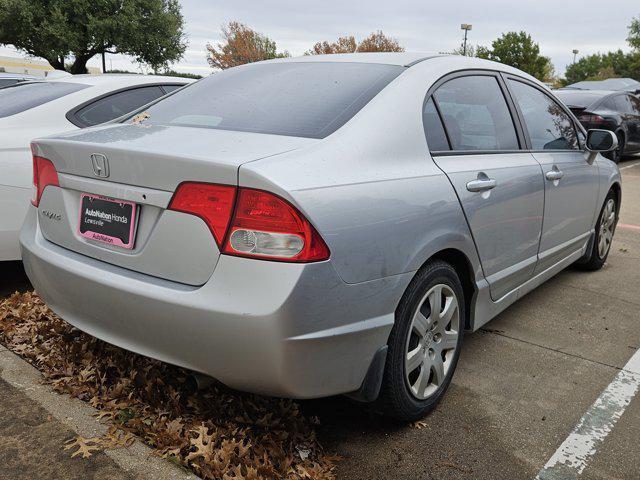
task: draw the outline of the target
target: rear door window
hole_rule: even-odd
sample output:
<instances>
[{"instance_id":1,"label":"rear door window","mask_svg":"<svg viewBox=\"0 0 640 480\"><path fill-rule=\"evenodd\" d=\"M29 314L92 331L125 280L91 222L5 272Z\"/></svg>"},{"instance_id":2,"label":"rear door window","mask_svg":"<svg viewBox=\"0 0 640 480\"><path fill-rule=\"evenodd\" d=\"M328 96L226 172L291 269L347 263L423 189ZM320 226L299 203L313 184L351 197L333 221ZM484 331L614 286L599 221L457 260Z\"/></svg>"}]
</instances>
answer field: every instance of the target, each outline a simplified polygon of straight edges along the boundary
<instances>
[{"instance_id":1,"label":"rear door window","mask_svg":"<svg viewBox=\"0 0 640 480\"><path fill-rule=\"evenodd\" d=\"M423 109L423 123L428 146L431 151L443 151L450 150L450 148L444 128L439 114L432 98L430 98Z\"/></svg>"},{"instance_id":2,"label":"rear door window","mask_svg":"<svg viewBox=\"0 0 640 480\"><path fill-rule=\"evenodd\" d=\"M492 76L475 75L455 78L446 82L435 91L434 97L440 110L445 127L453 150L467 151L482 150L488 151L503 150L516 150L520 148L512 117L497 79Z\"/></svg>"},{"instance_id":3,"label":"rear door window","mask_svg":"<svg viewBox=\"0 0 640 480\"><path fill-rule=\"evenodd\" d=\"M181 85L162 85L162 89L163 89L165 93L169 93L174 91L178 89L183 87L185 85L179 84Z\"/></svg>"},{"instance_id":4,"label":"rear door window","mask_svg":"<svg viewBox=\"0 0 640 480\"><path fill-rule=\"evenodd\" d=\"M629 99L628 95L617 95L614 99L616 106L616 110L623 113L632 113L633 111L631 103Z\"/></svg>"},{"instance_id":5,"label":"rear door window","mask_svg":"<svg viewBox=\"0 0 640 480\"><path fill-rule=\"evenodd\" d=\"M15 84L16 82L17 84L20 80L19 79L9 78L6 79L0 78L0 88Z\"/></svg>"},{"instance_id":6,"label":"rear door window","mask_svg":"<svg viewBox=\"0 0 640 480\"><path fill-rule=\"evenodd\" d=\"M610 98L605 99L602 104L602 107L608 110L613 110L613 111L617 110L616 102L615 101L613 97L608 97Z\"/></svg>"},{"instance_id":7,"label":"rear door window","mask_svg":"<svg viewBox=\"0 0 640 480\"><path fill-rule=\"evenodd\" d=\"M640 98L634 95L630 95L630 99L633 110L634 115L640 115Z\"/></svg>"},{"instance_id":8,"label":"rear door window","mask_svg":"<svg viewBox=\"0 0 640 480\"><path fill-rule=\"evenodd\" d=\"M534 150L576 150L580 148L574 124L570 117L560 105L543 92L518 80L509 79L509 87L521 112Z\"/></svg>"},{"instance_id":9,"label":"rear door window","mask_svg":"<svg viewBox=\"0 0 640 480\"><path fill-rule=\"evenodd\" d=\"M89 86L75 83L57 82L35 82L33 83L19 83L0 89L0 118L6 117L20 113L86 88Z\"/></svg>"},{"instance_id":10,"label":"rear door window","mask_svg":"<svg viewBox=\"0 0 640 480\"><path fill-rule=\"evenodd\" d=\"M97 125L117 118L127 114L165 95L159 86L150 86L148 87L134 88L112 94L101 98L77 110L73 116L74 122L80 126L85 127Z\"/></svg>"}]
</instances>

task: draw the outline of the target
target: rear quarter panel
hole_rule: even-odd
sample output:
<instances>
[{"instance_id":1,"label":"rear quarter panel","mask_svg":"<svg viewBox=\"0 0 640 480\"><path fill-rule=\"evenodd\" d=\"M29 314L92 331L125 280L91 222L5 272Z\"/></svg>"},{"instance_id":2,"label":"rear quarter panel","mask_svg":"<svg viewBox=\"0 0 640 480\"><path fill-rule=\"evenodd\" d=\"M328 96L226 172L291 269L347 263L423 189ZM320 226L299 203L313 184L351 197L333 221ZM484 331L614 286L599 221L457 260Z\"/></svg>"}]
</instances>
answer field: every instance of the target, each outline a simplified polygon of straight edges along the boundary
<instances>
[{"instance_id":1,"label":"rear quarter panel","mask_svg":"<svg viewBox=\"0 0 640 480\"><path fill-rule=\"evenodd\" d=\"M451 184L429 155L422 124L422 108L424 97L430 85L450 70L435 60L435 65L423 68L419 65L410 68L396 79L342 128L323 140L307 148L270 158L244 164L239 169L239 185L274 191L296 204L317 228L331 249L331 263L346 283L358 283L417 270L433 254L445 248L455 248L467 255L477 280L482 277L476 250L460 205Z\"/></svg>"},{"instance_id":2,"label":"rear quarter panel","mask_svg":"<svg viewBox=\"0 0 640 480\"><path fill-rule=\"evenodd\" d=\"M621 187L622 185L620 170L617 164L599 154L597 154L596 160L598 168L599 180L598 203L597 201L593 222L594 228L596 223L605 199L609 191L612 187L615 184ZM618 209L619 211L622 198L619 201Z\"/></svg>"}]
</instances>

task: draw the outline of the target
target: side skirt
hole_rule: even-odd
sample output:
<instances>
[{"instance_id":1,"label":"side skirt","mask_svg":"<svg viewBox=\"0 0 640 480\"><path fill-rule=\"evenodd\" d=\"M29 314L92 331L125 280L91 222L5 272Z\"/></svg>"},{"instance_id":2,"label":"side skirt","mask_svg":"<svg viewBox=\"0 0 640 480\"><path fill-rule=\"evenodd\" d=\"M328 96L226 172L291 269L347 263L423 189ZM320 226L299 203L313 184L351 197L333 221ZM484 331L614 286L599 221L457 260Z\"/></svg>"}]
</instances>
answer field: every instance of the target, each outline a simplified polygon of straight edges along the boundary
<instances>
[{"instance_id":1,"label":"side skirt","mask_svg":"<svg viewBox=\"0 0 640 480\"><path fill-rule=\"evenodd\" d=\"M516 301L583 257L592 243L593 231L584 243L581 249L575 251L569 255L536 275L495 302L491 299L489 285L485 278L477 283L477 290L472 300L471 319L472 331L476 331Z\"/></svg>"}]
</instances>

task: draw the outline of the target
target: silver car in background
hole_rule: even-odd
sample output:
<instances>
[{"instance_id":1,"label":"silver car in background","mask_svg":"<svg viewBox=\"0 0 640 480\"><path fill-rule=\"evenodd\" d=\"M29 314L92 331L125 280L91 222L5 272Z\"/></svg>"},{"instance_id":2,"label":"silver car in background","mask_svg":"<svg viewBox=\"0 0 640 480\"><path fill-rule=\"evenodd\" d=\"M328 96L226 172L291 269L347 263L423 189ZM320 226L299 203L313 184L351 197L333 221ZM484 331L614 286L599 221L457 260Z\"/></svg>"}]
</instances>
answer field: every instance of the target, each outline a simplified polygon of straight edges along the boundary
<instances>
[{"instance_id":1,"label":"silver car in background","mask_svg":"<svg viewBox=\"0 0 640 480\"><path fill-rule=\"evenodd\" d=\"M474 58L401 53L334 55L275 60L242 66L217 73L161 100L124 122L37 140L32 145L36 175L35 196L21 235L23 261L32 283L50 307L71 324L114 345L212 376L236 389L277 396L311 398L345 393L364 401L376 401L389 414L404 420L417 419L436 406L449 385L461 350L464 331L475 331L520 297L574 262L593 270L605 264L622 199L618 167L598 153L616 148L616 137L603 130L585 132L570 112L539 81L511 67Z\"/></svg>"}]
</instances>

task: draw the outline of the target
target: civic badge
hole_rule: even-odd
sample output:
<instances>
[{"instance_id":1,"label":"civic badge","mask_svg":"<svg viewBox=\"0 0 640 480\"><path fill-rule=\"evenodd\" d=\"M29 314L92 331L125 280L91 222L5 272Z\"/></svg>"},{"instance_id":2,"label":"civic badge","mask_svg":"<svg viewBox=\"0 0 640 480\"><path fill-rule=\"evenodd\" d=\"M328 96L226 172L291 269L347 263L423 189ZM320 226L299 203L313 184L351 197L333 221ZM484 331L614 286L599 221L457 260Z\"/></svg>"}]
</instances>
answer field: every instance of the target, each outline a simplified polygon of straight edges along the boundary
<instances>
[{"instance_id":1,"label":"civic badge","mask_svg":"<svg viewBox=\"0 0 640 480\"><path fill-rule=\"evenodd\" d=\"M106 156L102 154L95 153L90 156L94 174L95 176L105 178L109 177L109 167L108 160Z\"/></svg>"}]
</instances>

